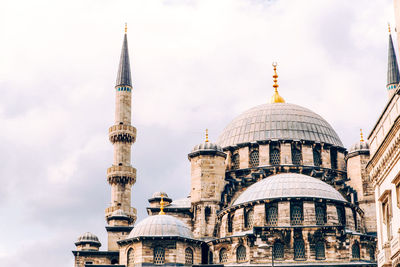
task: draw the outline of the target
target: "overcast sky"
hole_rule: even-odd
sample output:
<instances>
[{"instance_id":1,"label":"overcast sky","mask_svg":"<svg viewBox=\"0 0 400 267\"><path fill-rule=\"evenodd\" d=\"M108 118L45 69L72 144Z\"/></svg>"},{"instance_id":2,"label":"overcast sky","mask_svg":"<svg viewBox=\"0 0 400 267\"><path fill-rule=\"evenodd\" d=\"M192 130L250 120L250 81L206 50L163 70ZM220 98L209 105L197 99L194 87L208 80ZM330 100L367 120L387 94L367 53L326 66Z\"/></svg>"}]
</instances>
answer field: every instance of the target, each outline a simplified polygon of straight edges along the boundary
<instances>
[{"instance_id":1,"label":"overcast sky","mask_svg":"<svg viewBox=\"0 0 400 267\"><path fill-rule=\"evenodd\" d=\"M289 102L306 107L321 115L331 124L347 148L359 139L359 127L368 134L386 103L387 22L393 22L393 0L305 0L301 1L287 0L135 0L124 1L86 0L55 1L51 0L19 1L3 0L0 12L0 122L2 129L0 133L0 212L0 266L73 267L73 243L80 234L89 231L97 235L106 250L104 210L110 202L110 189L105 176L106 170L112 163L112 147L106 133L114 118L114 88L123 35L124 22L128 22L128 37L133 79L133 124L137 129L137 141L133 146L132 165L137 168L137 181L133 188L132 204L138 209L138 221L146 216L147 200L154 191L164 190L174 199L187 196L189 192L190 167L187 155L194 145L203 141L205 128L209 129L211 140L216 140L223 129L234 117L253 106L267 102L272 94L272 61L278 61L279 93Z\"/></svg>"}]
</instances>

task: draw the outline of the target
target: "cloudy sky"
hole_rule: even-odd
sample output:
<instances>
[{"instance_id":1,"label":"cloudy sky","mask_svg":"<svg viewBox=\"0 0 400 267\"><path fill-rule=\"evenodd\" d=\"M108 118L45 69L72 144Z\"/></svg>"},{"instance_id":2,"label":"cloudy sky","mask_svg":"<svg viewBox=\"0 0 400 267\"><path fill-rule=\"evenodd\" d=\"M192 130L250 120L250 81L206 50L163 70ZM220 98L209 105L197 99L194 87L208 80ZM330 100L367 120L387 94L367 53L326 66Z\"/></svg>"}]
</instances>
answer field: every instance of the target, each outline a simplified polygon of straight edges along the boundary
<instances>
[{"instance_id":1,"label":"cloudy sky","mask_svg":"<svg viewBox=\"0 0 400 267\"><path fill-rule=\"evenodd\" d=\"M359 140L359 127L369 133L386 103L387 23L393 21L393 0L368 1L364 0L217 0L131 0L127 1L85 0L56 1L52 0L21 1L3 0L0 12L0 87L1 91L0 104L0 160L0 211L0 265L20 267L31 266L73 266L73 243L82 232L90 231L97 234L106 249L104 210L110 202L110 190L104 174L112 161L112 146L108 141L107 130L114 120L114 86L122 41L124 23L128 22L128 38L134 82L133 124L138 130L137 142L133 146L132 165L138 169L137 183L133 187L132 203L138 210L139 221L146 216L147 200L154 191L164 190L173 198L184 198L189 192L189 165L187 154L193 146L204 140L204 129L209 128L211 140L215 140L231 119L250 107L267 102L272 93L272 61L278 61L280 93L287 101L307 107L324 117L336 130L346 147Z\"/></svg>"}]
</instances>

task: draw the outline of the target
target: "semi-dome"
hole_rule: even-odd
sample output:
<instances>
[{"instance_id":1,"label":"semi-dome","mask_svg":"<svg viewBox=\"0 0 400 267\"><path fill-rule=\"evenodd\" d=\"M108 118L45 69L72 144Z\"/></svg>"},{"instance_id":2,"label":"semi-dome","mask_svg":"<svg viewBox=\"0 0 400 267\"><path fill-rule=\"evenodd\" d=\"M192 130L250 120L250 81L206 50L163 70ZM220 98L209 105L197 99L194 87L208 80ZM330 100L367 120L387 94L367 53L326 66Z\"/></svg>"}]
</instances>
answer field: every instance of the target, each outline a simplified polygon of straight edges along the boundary
<instances>
[{"instance_id":1,"label":"semi-dome","mask_svg":"<svg viewBox=\"0 0 400 267\"><path fill-rule=\"evenodd\" d=\"M273 103L271 104L263 104L250 109L246 111L231 121L219 137L217 143L223 147L232 146L243 143L267 140L303 140L314 141L320 143L325 143L337 146L344 147L340 139L329 123L320 116L309 109L294 104L284 103Z\"/></svg>"},{"instance_id":2,"label":"semi-dome","mask_svg":"<svg viewBox=\"0 0 400 267\"><path fill-rule=\"evenodd\" d=\"M155 215L146 218L137 224L129 234L128 238L147 237L164 237L168 236L194 239L193 233L191 231L182 221L172 216L168 215Z\"/></svg>"},{"instance_id":3,"label":"semi-dome","mask_svg":"<svg viewBox=\"0 0 400 267\"><path fill-rule=\"evenodd\" d=\"M248 188L234 201L233 206L258 200L282 198L307 197L335 200L338 201L346 202L345 198L333 187L318 179L306 175L295 173L283 173L268 177L252 185Z\"/></svg>"}]
</instances>

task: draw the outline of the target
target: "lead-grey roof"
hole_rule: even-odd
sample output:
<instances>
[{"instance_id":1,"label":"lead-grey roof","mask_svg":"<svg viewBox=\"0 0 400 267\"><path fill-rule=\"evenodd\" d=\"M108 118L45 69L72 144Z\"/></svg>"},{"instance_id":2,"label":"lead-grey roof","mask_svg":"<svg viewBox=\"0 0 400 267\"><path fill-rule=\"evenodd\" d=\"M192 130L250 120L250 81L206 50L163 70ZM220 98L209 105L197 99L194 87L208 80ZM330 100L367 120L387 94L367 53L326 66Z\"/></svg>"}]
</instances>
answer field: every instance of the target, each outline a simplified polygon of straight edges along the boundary
<instances>
[{"instance_id":1,"label":"lead-grey roof","mask_svg":"<svg viewBox=\"0 0 400 267\"><path fill-rule=\"evenodd\" d=\"M309 198L310 197L314 198L329 199L346 202L346 201L342 195L334 188L326 183L316 178L315 178L301 174L293 173L283 173L268 177L252 185L248 188L234 201L233 206L258 200L282 198L305 197Z\"/></svg>"},{"instance_id":2,"label":"lead-grey roof","mask_svg":"<svg viewBox=\"0 0 400 267\"><path fill-rule=\"evenodd\" d=\"M87 232L78 237L77 242L78 243L87 243L87 242L91 243L95 243L100 244L99 240L97 236L89 232Z\"/></svg>"},{"instance_id":3,"label":"lead-grey roof","mask_svg":"<svg viewBox=\"0 0 400 267\"><path fill-rule=\"evenodd\" d=\"M140 222L133 228L128 237L128 238L147 237L156 237L167 236L187 238L194 239L193 233L190 230L183 222L176 218L172 216L168 215L155 215L146 218Z\"/></svg>"},{"instance_id":4,"label":"lead-grey roof","mask_svg":"<svg viewBox=\"0 0 400 267\"><path fill-rule=\"evenodd\" d=\"M343 147L343 145L340 139L329 123L320 116L309 109L294 104L284 103L273 103L271 104L263 104L250 109L246 111L231 121L219 137L218 142L222 147L233 146L242 143L252 142L266 140L275 140L279 139L288 140L306 140L325 143Z\"/></svg>"},{"instance_id":5,"label":"lead-grey roof","mask_svg":"<svg viewBox=\"0 0 400 267\"><path fill-rule=\"evenodd\" d=\"M387 81L387 85L398 84L399 84L400 80L400 77L398 65L394 48L391 34L389 34L389 41L388 60L388 64Z\"/></svg>"},{"instance_id":6,"label":"lead-grey roof","mask_svg":"<svg viewBox=\"0 0 400 267\"><path fill-rule=\"evenodd\" d=\"M353 144L349 150L349 153L360 151L369 151L370 147L369 148L369 143L366 141L358 141L357 143Z\"/></svg>"},{"instance_id":7,"label":"lead-grey roof","mask_svg":"<svg viewBox=\"0 0 400 267\"><path fill-rule=\"evenodd\" d=\"M132 86L131 79L131 74L129 57L128 48L127 38L127 34L125 32L123 43L120 59L119 68L117 76L116 85L117 86L125 85Z\"/></svg>"}]
</instances>

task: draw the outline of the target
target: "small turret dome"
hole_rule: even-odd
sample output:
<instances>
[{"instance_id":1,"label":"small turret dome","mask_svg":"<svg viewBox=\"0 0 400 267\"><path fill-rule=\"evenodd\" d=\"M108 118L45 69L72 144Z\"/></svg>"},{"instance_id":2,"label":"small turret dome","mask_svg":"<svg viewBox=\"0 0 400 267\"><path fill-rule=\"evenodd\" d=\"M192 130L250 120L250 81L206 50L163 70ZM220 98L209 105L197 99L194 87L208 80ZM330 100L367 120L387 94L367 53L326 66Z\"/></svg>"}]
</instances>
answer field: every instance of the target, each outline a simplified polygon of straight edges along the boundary
<instances>
[{"instance_id":1,"label":"small turret dome","mask_svg":"<svg viewBox=\"0 0 400 267\"><path fill-rule=\"evenodd\" d=\"M75 242L76 247L77 246L80 246L89 245L88 249L95 248L93 249L98 248L102 245L101 244L97 236L89 232L87 232L78 237L77 242Z\"/></svg>"},{"instance_id":2,"label":"small turret dome","mask_svg":"<svg viewBox=\"0 0 400 267\"><path fill-rule=\"evenodd\" d=\"M211 150L218 151L222 152L223 151L221 146L217 144L209 142L206 142L199 144L195 146L194 147L191 152L196 152L200 150Z\"/></svg>"},{"instance_id":3,"label":"small turret dome","mask_svg":"<svg viewBox=\"0 0 400 267\"><path fill-rule=\"evenodd\" d=\"M193 233L191 231L182 221L172 216L168 215L155 215L146 218L137 224L129 234L128 238L147 237L165 237L167 236L194 239Z\"/></svg>"},{"instance_id":4,"label":"small turret dome","mask_svg":"<svg viewBox=\"0 0 400 267\"><path fill-rule=\"evenodd\" d=\"M370 149L368 141L360 141L352 145L350 149L349 148L349 153L351 153L361 151L368 151L368 153Z\"/></svg>"},{"instance_id":5,"label":"small turret dome","mask_svg":"<svg viewBox=\"0 0 400 267\"><path fill-rule=\"evenodd\" d=\"M161 198L162 195L163 197L164 198L168 198L168 197L167 193L159 191L158 192L154 192L152 196L152 198Z\"/></svg>"}]
</instances>

